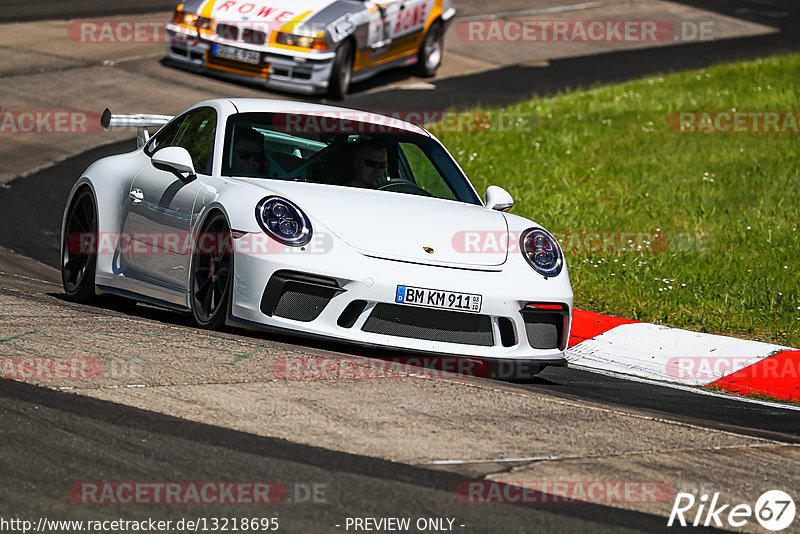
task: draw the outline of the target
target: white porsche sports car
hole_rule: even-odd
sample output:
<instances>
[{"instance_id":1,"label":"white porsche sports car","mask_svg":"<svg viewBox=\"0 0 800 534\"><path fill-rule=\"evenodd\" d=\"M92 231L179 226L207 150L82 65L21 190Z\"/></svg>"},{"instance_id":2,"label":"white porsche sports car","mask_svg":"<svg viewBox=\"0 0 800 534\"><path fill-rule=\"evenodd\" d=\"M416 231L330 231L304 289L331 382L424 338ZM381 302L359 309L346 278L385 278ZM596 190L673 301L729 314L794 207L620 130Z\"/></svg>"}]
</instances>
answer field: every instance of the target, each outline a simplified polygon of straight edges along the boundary
<instances>
[{"instance_id":1,"label":"white porsche sports car","mask_svg":"<svg viewBox=\"0 0 800 534\"><path fill-rule=\"evenodd\" d=\"M217 328L230 324L248 328L285 332L413 352L529 362L535 366L566 365L563 355L570 329L573 295L563 255L557 240L537 223L508 213L514 202L505 190L490 185L483 202L455 160L437 139L421 127L380 115L314 104L258 99L216 99L196 104L178 116L102 114L104 127L138 126L138 150L101 159L90 166L76 182L68 198L62 225L62 280L67 297L84 302L106 294L190 312L200 327ZM150 138L148 128L160 129Z\"/></svg>"}]
</instances>

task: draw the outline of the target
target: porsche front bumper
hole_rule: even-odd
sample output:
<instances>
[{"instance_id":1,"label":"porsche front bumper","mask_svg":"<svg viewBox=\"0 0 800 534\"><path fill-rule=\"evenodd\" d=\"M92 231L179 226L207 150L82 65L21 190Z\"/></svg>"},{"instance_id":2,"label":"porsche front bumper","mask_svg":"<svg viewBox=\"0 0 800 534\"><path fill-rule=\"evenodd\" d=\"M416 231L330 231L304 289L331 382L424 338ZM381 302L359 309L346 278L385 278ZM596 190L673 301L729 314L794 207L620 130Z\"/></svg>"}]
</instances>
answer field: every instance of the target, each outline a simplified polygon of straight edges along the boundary
<instances>
[{"instance_id":1,"label":"porsche front bumper","mask_svg":"<svg viewBox=\"0 0 800 534\"><path fill-rule=\"evenodd\" d=\"M573 297L568 277L562 276L546 280L534 273L522 259L497 268L453 268L404 262L368 256L342 245L336 253L297 252L263 255L236 254L231 322L245 327L294 332L306 336L320 337L362 345L431 354L469 356L494 360L535 361L543 365L565 365L563 353L569 334ZM399 285L482 295L482 304L478 314L399 304L395 301ZM530 303L546 304L544 309L531 308Z\"/></svg>"}]
</instances>

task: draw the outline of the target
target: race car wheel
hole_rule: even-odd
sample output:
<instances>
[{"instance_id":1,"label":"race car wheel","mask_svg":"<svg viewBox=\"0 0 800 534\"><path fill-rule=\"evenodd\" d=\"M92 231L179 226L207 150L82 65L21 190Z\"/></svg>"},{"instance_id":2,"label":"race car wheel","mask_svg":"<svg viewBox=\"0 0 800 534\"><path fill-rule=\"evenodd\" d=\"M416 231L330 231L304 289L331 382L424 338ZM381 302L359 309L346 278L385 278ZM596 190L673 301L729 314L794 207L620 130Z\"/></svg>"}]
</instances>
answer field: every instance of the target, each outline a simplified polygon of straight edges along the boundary
<instances>
[{"instance_id":1,"label":"race car wheel","mask_svg":"<svg viewBox=\"0 0 800 534\"><path fill-rule=\"evenodd\" d=\"M225 216L218 212L209 217L204 223L198 237L193 255L190 281L191 293L191 308L196 322L200 327L215 330L223 327L230 308L233 268L233 253L231 233Z\"/></svg>"},{"instance_id":2,"label":"race car wheel","mask_svg":"<svg viewBox=\"0 0 800 534\"><path fill-rule=\"evenodd\" d=\"M441 22L435 21L431 26L426 34L418 54L417 71L417 75L421 77L431 77L435 75L442 62L443 38L443 28Z\"/></svg>"},{"instance_id":3,"label":"race car wheel","mask_svg":"<svg viewBox=\"0 0 800 534\"><path fill-rule=\"evenodd\" d=\"M341 100L345 98L349 88L352 76L353 62L353 49L352 42L348 40L341 44L336 51L335 59L332 68L331 77L329 81L328 92L329 97L336 100Z\"/></svg>"},{"instance_id":4,"label":"race car wheel","mask_svg":"<svg viewBox=\"0 0 800 534\"><path fill-rule=\"evenodd\" d=\"M67 298L72 301L79 302L89 302L95 298L96 251L86 244L92 242L97 232L97 214L93 195L89 187L84 187L72 200L65 223L62 239L62 257L61 268L62 282Z\"/></svg>"}]
</instances>

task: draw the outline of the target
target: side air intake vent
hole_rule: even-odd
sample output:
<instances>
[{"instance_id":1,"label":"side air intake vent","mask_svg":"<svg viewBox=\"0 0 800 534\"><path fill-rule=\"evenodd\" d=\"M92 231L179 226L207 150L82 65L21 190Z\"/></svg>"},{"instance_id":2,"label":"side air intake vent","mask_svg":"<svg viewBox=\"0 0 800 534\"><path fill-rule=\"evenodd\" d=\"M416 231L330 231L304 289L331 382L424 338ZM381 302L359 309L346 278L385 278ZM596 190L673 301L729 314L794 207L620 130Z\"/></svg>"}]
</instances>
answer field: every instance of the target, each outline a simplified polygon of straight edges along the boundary
<instances>
[{"instance_id":1,"label":"side air intake vent","mask_svg":"<svg viewBox=\"0 0 800 534\"><path fill-rule=\"evenodd\" d=\"M564 350L566 346L566 339L569 317L569 311L566 305L554 304L528 304L521 312L525 325L527 338L531 347L535 349L555 349Z\"/></svg>"},{"instance_id":2,"label":"side air intake vent","mask_svg":"<svg viewBox=\"0 0 800 534\"><path fill-rule=\"evenodd\" d=\"M343 291L335 280L308 274L290 271L277 271L269 280L261 301L260 309L266 315L306 322L312 321L316 319L336 294Z\"/></svg>"}]
</instances>

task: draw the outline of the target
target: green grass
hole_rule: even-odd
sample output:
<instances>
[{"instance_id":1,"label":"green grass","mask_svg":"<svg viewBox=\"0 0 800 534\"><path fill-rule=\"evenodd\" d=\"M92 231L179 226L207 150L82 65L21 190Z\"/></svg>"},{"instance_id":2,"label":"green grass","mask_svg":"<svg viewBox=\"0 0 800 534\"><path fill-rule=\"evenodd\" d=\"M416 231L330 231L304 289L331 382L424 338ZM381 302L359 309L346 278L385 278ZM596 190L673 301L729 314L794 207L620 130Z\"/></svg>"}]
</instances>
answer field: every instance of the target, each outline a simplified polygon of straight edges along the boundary
<instances>
[{"instance_id":1,"label":"green grass","mask_svg":"<svg viewBox=\"0 0 800 534\"><path fill-rule=\"evenodd\" d=\"M643 232L659 236L651 251L640 252L614 247L598 253L567 245L567 259L578 308L672 326L800 346L800 134L678 134L667 126L670 112L692 110L722 110L775 111L800 109L800 55L783 55L757 61L721 65L703 70L656 76L635 81L535 99L503 110L489 110L493 117L500 111L526 118L515 131L499 132L491 128L482 133L437 133L481 192L492 183L508 189L517 201L513 212L539 222L559 236L573 238L580 232Z\"/></svg>"}]
</instances>

